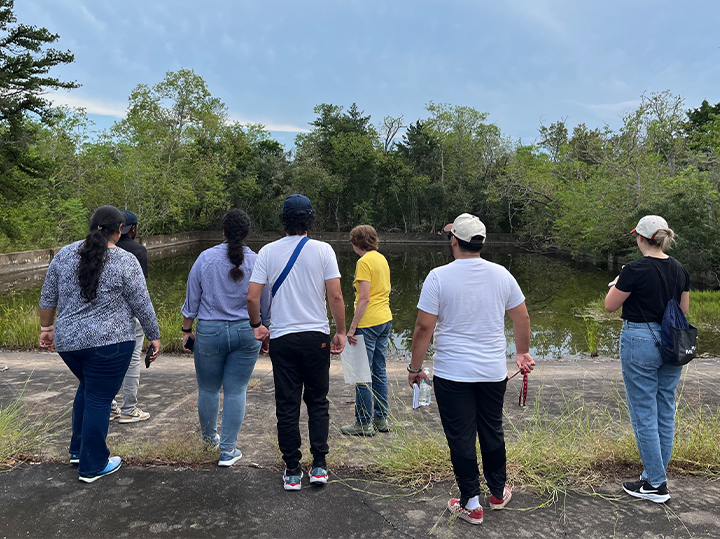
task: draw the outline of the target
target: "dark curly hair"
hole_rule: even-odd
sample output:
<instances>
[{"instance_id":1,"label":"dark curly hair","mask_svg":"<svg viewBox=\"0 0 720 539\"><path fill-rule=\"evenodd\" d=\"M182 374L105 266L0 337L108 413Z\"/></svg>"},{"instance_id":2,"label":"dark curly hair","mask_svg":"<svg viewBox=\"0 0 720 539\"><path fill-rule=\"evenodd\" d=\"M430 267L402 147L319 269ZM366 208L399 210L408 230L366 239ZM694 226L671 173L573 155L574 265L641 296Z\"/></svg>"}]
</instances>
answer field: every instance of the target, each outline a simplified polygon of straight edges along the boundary
<instances>
[{"instance_id":1,"label":"dark curly hair","mask_svg":"<svg viewBox=\"0 0 720 539\"><path fill-rule=\"evenodd\" d=\"M310 230L314 222L315 214L305 211L296 211L290 212L282 213L280 217L281 222L285 231L288 235L300 235L304 234Z\"/></svg>"},{"instance_id":2,"label":"dark curly hair","mask_svg":"<svg viewBox=\"0 0 720 539\"><path fill-rule=\"evenodd\" d=\"M93 213L90 223L90 231L79 251L80 261L78 268L78 277L81 290L81 296L89 302L97 298L97 289L101 273L103 269L108 248L108 240L110 236L117 232L124 221L123 215L116 207L108 205L99 208Z\"/></svg>"},{"instance_id":3,"label":"dark curly hair","mask_svg":"<svg viewBox=\"0 0 720 539\"><path fill-rule=\"evenodd\" d=\"M243 242L249 233L251 226L251 222L249 216L242 210L234 208L229 211L223 216L222 223L222 228L228 245L227 254L230 261L234 266L229 273L229 277L235 281L241 280L245 274L240 267L244 260L244 251Z\"/></svg>"}]
</instances>

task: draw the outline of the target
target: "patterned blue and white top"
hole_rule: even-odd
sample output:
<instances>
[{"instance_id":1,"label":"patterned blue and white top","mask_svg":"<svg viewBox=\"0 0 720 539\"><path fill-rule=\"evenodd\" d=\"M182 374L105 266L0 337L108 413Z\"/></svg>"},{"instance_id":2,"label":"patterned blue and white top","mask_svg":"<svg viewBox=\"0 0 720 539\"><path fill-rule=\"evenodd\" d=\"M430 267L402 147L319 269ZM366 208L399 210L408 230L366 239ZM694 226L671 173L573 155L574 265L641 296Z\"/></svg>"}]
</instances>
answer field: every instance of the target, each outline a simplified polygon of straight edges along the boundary
<instances>
[{"instance_id":1,"label":"patterned blue and white top","mask_svg":"<svg viewBox=\"0 0 720 539\"><path fill-rule=\"evenodd\" d=\"M82 297L78 274L80 258L79 251L83 244L82 240L63 247L53 259L49 267L41 293L40 307L44 309L57 309L54 343L57 352L74 351L135 340L135 317L139 320L148 339L155 340L160 338L159 327L140 264L134 255L120 248L108 248L106 260L100 276L96 298L89 302Z\"/></svg>"}]
</instances>

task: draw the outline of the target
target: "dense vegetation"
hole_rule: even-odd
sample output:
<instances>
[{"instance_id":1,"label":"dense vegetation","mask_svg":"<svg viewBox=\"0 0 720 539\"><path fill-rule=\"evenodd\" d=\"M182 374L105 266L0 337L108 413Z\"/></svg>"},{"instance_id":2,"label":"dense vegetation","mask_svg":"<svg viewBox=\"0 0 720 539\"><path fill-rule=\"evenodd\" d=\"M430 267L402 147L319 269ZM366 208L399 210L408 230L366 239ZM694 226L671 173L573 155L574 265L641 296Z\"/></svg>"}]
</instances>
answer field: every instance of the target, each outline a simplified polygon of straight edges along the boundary
<instances>
[{"instance_id":1,"label":"dense vegetation","mask_svg":"<svg viewBox=\"0 0 720 539\"><path fill-rule=\"evenodd\" d=\"M677 255L695 271L707 271L717 279L720 272L720 103L687 109L683 99L666 91L642 96L638 108L625 114L620 130L567 125L563 119L541 128L537 144L525 145L508 137L475 108L429 102L425 117L409 123L403 116L385 118L377 125L356 106L317 105L309 132L298 135L294 151L287 151L261 126L245 126L229 121L225 105L210 93L203 78L191 70L170 72L154 86L138 85L130 95L126 117L98 134L82 110L54 109L41 96L49 88L74 88L76 84L47 77L52 66L72 61L72 54L44 48L58 38L46 30L17 24L12 15L12 0L0 0L0 252L58 245L83 236L89 215L96 206L109 203L138 213L141 236L217 227L220 216L232 205L247 210L258 229L278 229L278 213L283 197L297 191L309 196L317 208L321 230L346 230L359 223L369 223L384 231L433 232L463 210L479 214L492 232L513 231L537 248L560 247L577 254L621 255L634 250L629 231L643 214L663 214L678 234Z\"/></svg>"}]
</instances>

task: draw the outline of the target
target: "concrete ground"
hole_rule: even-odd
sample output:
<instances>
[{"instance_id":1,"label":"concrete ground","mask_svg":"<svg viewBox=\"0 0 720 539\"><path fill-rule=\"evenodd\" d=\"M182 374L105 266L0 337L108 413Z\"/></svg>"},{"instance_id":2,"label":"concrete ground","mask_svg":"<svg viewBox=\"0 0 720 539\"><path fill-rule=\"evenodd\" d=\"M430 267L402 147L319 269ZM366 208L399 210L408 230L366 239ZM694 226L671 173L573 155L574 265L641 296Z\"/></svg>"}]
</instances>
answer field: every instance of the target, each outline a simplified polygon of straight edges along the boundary
<instances>
[{"instance_id":1,"label":"concrete ground","mask_svg":"<svg viewBox=\"0 0 720 539\"><path fill-rule=\"evenodd\" d=\"M245 456L233 468L220 468L213 464L192 468L180 466L124 466L115 474L90 485L78 482L76 469L65 462L69 432L69 413L77 382L56 354L0 352L0 407L18 397L25 400L33 416L63 415L61 433L43 448L40 463L21 465L0 474L0 537L320 537L546 537L720 537L720 482L688 476L671 476L670 488L673 498L666 504L657 504L624 496L618 480L596 486L594 493L573 491L551 502L528 491L515 487L511 504L503 511L490 511L484 497L485 521L480 527L452 519L446 509L447 499L458 495L453 481L438 481L417 490L393 486L363 472L370 451L382 450L363 439L340 436L340 426L353 421L354 388L344 383L339 360L332 360L330 397L331 401L330 482L326 487L310 487L305 478L301 492L284 492L280 477L282 466L276 450L272 373L268 358L259 358L248 393L247 415L237 444ZM149 421L127 425L111 423L108 443L141 447L143 443L199 435L193 362L189 357L161 356L150 369L142 369L139 406L152 414ZM528 403L537 402L551 413L557 413L572 398L583 398L585 406L619 407L623 392L619 361L610 359L564 362L541 362L530 378ZM441 430L435 405L411 412L411 392L406 382L405 361L388 362L392 409L396 424ZM715 407L720 405L720 377L717 358L701 358L690 364L683 379L683 392ZM506 402L507 420L519 425L531 415L531 409L516 406L520 379L510 380ZM303 438L307 441L306 414L301 415ZM391 444L395 433L378 435Z\"/></svg>"}]
</instances>

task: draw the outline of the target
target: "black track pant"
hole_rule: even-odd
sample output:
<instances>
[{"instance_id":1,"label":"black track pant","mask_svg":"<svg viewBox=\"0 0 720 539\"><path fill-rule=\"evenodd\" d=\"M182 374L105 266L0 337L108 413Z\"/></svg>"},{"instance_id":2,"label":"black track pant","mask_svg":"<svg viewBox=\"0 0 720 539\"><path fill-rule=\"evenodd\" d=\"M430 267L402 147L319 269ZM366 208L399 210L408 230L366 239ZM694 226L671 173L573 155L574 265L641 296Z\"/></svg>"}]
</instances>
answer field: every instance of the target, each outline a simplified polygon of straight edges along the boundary
<instances>
[{"instance_id":1,"label":"black track pant","mask_svg":"<svg viewBox=\"0 0 720 539\"><path fill-rule=\"evenodd\" d=\"M469 499L480 494L479 477L476 449L476 433L479 438L480 444L484 476L491 494L502 499L506 480L506 454L502 422L503 414L503 402L507 384L507 379L500 382L474 382L468 383L451 381L435 376L433 380L434 391L442 423L449 447L455 476L461 494L460 503L464 507Z\"/></svg>"},{"instance_id":2,"label":"black track pant","mask_svg":"<svg viewBox=\"0 0 720 539\"><path fill-rule=\"evenodd\" d=\"M288 334L270 341L270 356L273 367L278 438L279 447L288 470L292 472L299 470L301 458L301 437L299 424L301 397L307 406L310 447L313 458L313 466L326 467L325 458L328 452L329 412L329 402L327 398L329 388L330 336L320 332L302 332Z\"/></svg>"}]
</instances>

